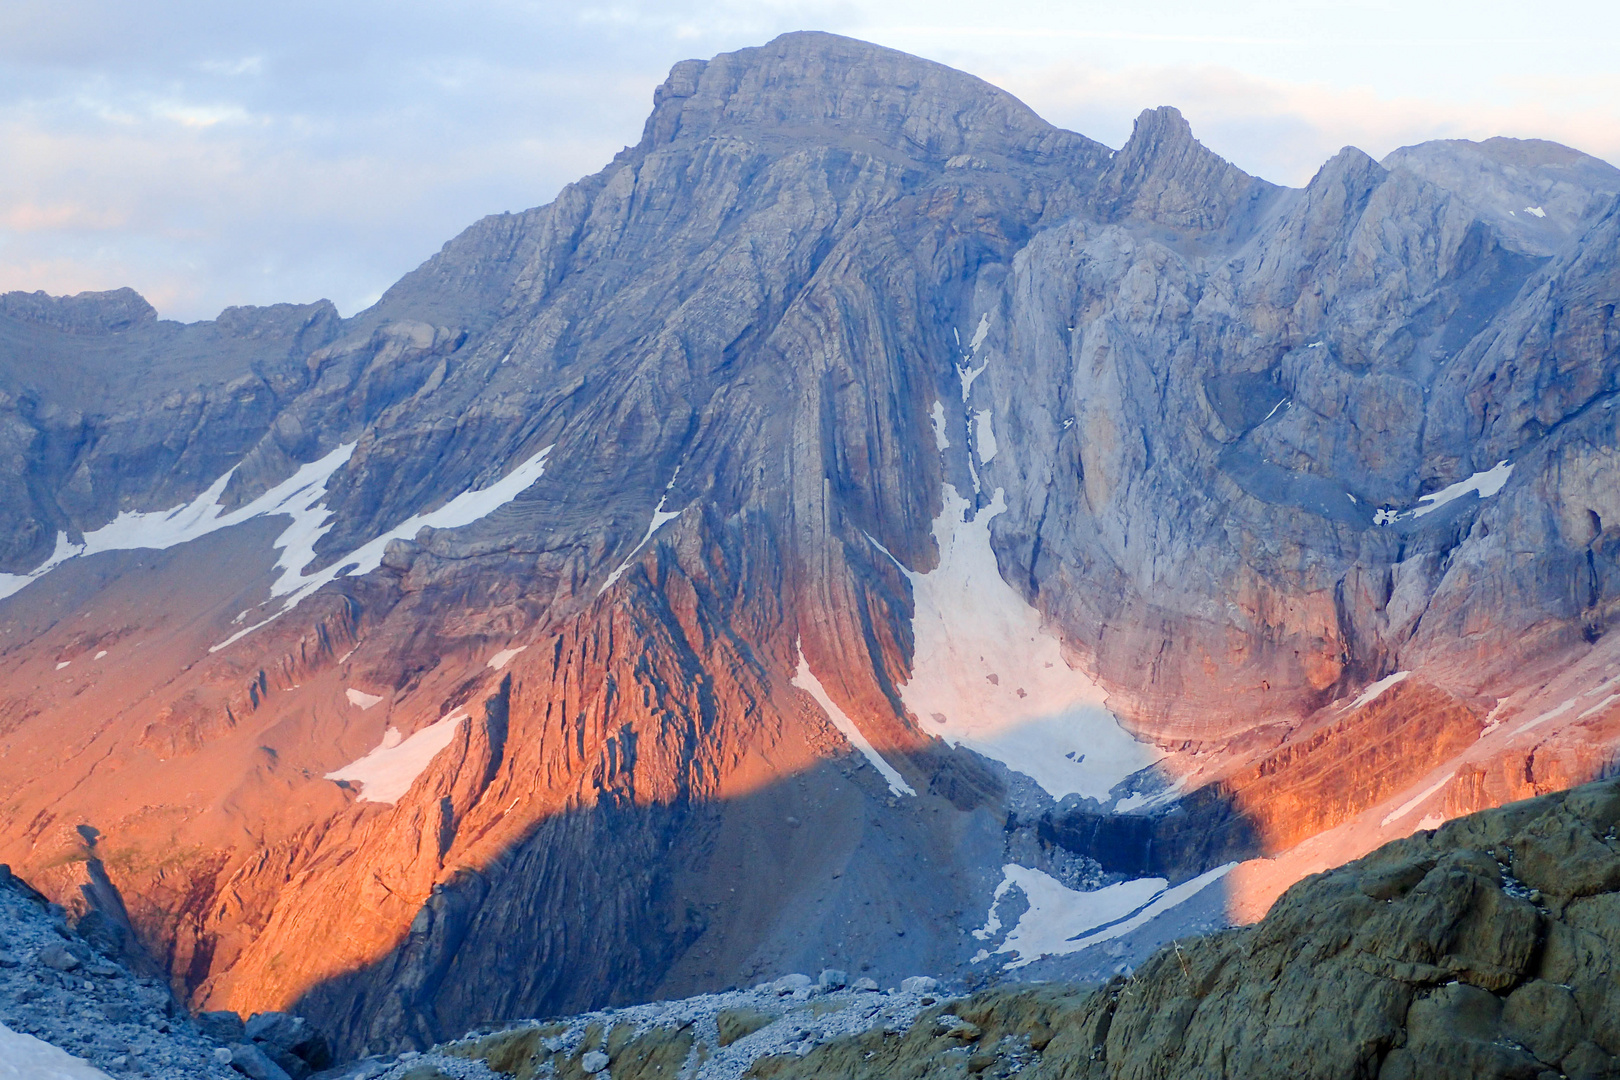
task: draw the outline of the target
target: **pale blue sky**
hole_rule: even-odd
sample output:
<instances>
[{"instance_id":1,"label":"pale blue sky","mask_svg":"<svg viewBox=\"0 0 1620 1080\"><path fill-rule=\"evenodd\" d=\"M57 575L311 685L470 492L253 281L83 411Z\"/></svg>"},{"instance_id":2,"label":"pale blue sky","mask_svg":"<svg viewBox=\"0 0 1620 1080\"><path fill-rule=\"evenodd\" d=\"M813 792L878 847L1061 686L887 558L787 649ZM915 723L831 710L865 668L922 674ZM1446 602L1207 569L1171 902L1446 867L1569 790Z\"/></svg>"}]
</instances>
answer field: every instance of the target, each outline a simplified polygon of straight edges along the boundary
<instances>
[{"instance_id":1,"label":"pale blue sky","mask_svg":"<svg viewBox=\"0 0 1620 1080\"><path fill-rule=\"evenodd\" d=\"M1301 184L1337 148L1352 143L1376 155L1431 137L1546 136L1620 163L1620 5L1610 2L1169 2L1111 3L816 2L468 2L263 0L252 8L209 0L8 0L0 9L0 287L64 291L134 285L171 318L210 318L227 304L330 298L351 314L479 215L540 204L638 138L653 90L673 62L763 42L788 29L824 29L860 37L961 67L1012 91L1053 122L1119 146L1142 107L1180 106L1206 144L1248 170L1280 183Z\"/></svg>"}]
</instances>

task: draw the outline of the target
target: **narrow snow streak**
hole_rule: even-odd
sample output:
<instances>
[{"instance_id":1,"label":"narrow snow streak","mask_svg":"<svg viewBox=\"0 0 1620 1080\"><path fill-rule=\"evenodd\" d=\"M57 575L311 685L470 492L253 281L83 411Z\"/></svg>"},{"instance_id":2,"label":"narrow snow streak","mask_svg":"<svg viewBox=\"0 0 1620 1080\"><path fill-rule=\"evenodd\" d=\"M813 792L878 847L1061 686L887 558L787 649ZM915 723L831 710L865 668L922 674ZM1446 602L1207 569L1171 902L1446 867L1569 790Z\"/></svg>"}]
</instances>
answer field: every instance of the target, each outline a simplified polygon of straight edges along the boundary
<instances>
[{"instance_id":1,"label":"narrow snow streak","mask_svg":"<svg viewBox=\"0 0 1620 1080\"><path fill-rule=\"evenodd\" d=\"M916 795L914 791L897 770L892 767L870 743L852 720L834 703L810 668L801 650L797 672L791 684L808 693L824 711L835 726L884 778L894 794Z\"/></svg>"},{"instance_id":2,"label":"narrow snow streak","mask_svg":"<svg viewBox=\"0 0 1620 1080\"><path fill-rule=\"evenodd\" d=\"M501 670L514 658L529 646L519 646L496 652L487 662L487 667L497 671Z\"/></svg>"},{"instance_id":3,"label":"narrow snow streak","mask_svg":"<svg viewBox=\"0 0 1620 1080\"><path fill-rule=\"evenodd\" d=\"M1582 712L1577 719L1585 719L1603 710L1616 701L1620 699L1620 694L1611 694L1594 705Z\"/></svg>"},{"instance_id":4,"label":"narrow snow streak","mask_svg":"<svg viewBox=\"0 0 1620 1080\"><path fill-rule=\"evenodd\" d=\"M546 461L554 445L547 446L487 488L465 491L434 511L414 515L355 550L331 562L326 568L306 576L301 570L313 560L315 543L330 529L329 514L324 505L326 480L354 449L352 443L315 464L326 463L342 452L343 458L321 477L319 484L300 489L301 501L289 496L285 505L263 512L292 514L294 521L273 544L284 550L276 565L280 573L270 590L272 599L286 596L281 607L264 619L240 630L210 648L210 652L218 652L290 611L309 596L340 576L364 575L378 568L388 544L396 539L412 539L422 528L447 529L459 528L479 520L510 502L544 475Z\"/></svg>"},{"instance_id":5,"label":"narrow snow streak","mask_svg":"<svg viewBox=\"0 0 1620 1080\"><path fill-rule=\"evenodd\" d=\"M1452 780L1455 770L1447 772L1442 778L1391 812L1382 821L1379 827L1386 827L1417 809L1424 802L1443 788Z\"/></svg>"},{"instance_id":6,"label":"narrow snow streak","mask_svg":"<svg viewBox=\"0 0 1620 1080\"><path fill-rule=\"evenodd\" d=\"M1371 703L1392 687L1405 680L1411 673L1407 671L1398 671L1379 680L1367 686L1364 690L1348 707L1352 711L1363 707Z\"/></svg>"},{"instance_id":7,"label":"narrow snow streak","mask_svg":"<svg viewBox=\"0 0 1620 1080\"><path fill-rule=\"evenodd\" d=\"M361 758L339 769L325 774L325 779L349 781L360 784L362 789L357 801L368 801L393 804L406 794L415 780L450 742L466 713L457 710L403 740L398 728L389 728L379 746Z\"/></svg>"},{"instance_id":8,"label":"narrow snow streak","mask_svg":"<svg viewBox=\"0 0 1620 1080\"><path fill-rule=\"evenodd\" d=\"M678 465L656 506L646 533L618 567L614 569L598 589L597 596L601 596L627 572L636 556L642 551L661 527L668 522L680 516L684 509L675 511L665 511L664 507L669 493L678 478L680 467Z\"/></svg>"},{"instance_id":9,"label":"narrow snow streak","mask_svg":"<svg viewBox=\"0 0 1620 1080\"><path fill-rule=\"evenodd\" d=\"M1565 700L1558 705L1520 726L1512 733L1516 736L1538 727L1558 717L1571 710L1582 695L1578 694Z\"/></svg>"},{"instance_id":10,"label":"narrow snow streak","mask_svg":"<svg viewBox=\"0 0 1620 1080\"><path fill-rule=\"evenodd\" d=\"M932 528L941 559L937 568L923 575L900 566L912 585L914 652L911 676L901 688L902 701L927 730L953 745L965 746L1032 778L1057 799L1072 793L1106 802L1114 784L1158 759L1158 751L1133 739L1105 706L1106 694L1092 678L1068 666L1058 638L1042 626L1039 613L1002 579L990 539L990 520L1007 509L1001 488L990 505L970 518L970 506L951 485L944 485L943 507Z\"/></svg>"}]
</instances>

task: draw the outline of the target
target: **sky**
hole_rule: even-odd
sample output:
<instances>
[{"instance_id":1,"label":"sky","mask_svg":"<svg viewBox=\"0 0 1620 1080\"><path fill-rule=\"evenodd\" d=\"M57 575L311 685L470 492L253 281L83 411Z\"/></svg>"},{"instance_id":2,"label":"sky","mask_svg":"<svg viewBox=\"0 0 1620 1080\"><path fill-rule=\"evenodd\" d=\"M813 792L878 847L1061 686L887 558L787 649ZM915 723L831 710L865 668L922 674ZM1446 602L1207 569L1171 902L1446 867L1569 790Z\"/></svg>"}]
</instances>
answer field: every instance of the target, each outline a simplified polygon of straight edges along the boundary
<instances>
[{"instance_id":1,"label":"sky","mask_svg":"<svg viewBox=\"0 0 1620 1080\"><path fill-rule=\"evenodd\" d=\"M1557 140L1620 164L1620 5L1613 0L1332 2L1141 0L1135 2L717 0L605 3L528 0L261 0L252 6L203 0L7 0L0 7L0 287L61 293L134 286L168 319L210 319L228 305L330 299L351 315L481 215L540 205L638 139L654 91L673 62L759 44L787 30L821 29L862 38L965 69L1017 95L1050 121L1119 147L1142 108L1179 106L1204 144L1253 174L1296 187L1345 144L1381 157L1396 147L1433 138L1539 137Z\"/></svg>"}]
</instances>

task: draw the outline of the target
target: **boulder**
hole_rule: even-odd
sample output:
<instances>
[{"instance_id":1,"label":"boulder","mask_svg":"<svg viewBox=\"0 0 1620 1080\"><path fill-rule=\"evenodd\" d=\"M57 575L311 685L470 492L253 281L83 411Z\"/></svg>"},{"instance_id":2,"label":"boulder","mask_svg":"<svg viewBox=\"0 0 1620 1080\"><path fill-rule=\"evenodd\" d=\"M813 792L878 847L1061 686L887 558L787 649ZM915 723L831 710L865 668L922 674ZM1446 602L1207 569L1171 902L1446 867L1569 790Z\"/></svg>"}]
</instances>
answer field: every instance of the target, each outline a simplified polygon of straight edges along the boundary
<instances>
[{"instance_id":1,"label":"boulder","mask_svg":"<svg viewBox=\"0 0 1620 1080\"><path fill-rule=\"evenodd\" d=\"M195 1022L200 1032L207 1037L221 1043L246 1042L248 1038L242 1018L236 1013L228 1010L203 1011L195 1016Z\"/></svg>"},{"instance_id":2,"label":"boulder","mask_svg":"<svg viewBox=\"0 0 1620 1080\"><path fill-rule=\"evenodd\" d=\"M315 1068L322 1068L331 1062L331 1053L327 1040L306 1018L285 1012L268 1012L254 1015L245 1025L246 1037L254 1042L275 1047L295 1056Z\"/></svg>"},{"instance_id":3,"label":"boulder","mask_svg":"<svg viewBox=\"0 0 1620 1080\"><path fill-rule=\"evenodd\" d=\"M798 973L783 975L770 984L771 990L779 996L791 994L797 991L809 989L813 984L809 976Z\"/></svg>"},{"instance_id":4,"label":"boulder","mask_svg":"<svg viewBox=\"0 0 1620 1080\"><path fill-rule=\"evenodd\" d=\"M842 989L848 985L847 973L839 969L823 969L818 979L818 986L823 991Z\"/></svg>"},{"instance_id":5,"label":"boulder","mask_svg":"<svg viewBox=\"0 0 1620 1080\"><path fill-rule=\"evenodd\" d=\"M81 961L68 950L63 944L57 943L46 946L36 954L36 959L42 964L47 967L60 972L72 971L80 966Z\"/></svg>"},{"instance_id":6,"label":"boulder","mask_svg":"<svg viewBox=\"0 0 1620 1080\"><path fill-rule=\"evenodd\" d=\"M290 1074L268 1057L262 1049L250 1043L237 1043L230 1046L232 1068L253 1080L292 1080Z\"/></svg>"}]
</instances>

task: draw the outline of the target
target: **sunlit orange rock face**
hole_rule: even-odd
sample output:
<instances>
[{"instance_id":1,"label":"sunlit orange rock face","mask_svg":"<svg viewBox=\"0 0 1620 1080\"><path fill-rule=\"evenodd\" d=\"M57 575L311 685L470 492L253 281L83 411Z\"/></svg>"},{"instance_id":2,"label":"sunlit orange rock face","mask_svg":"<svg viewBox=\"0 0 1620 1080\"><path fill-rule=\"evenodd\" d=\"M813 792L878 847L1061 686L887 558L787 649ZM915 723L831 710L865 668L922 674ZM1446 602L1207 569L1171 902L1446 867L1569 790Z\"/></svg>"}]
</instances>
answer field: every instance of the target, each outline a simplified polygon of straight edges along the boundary
<instances>
[{"instance_id":1,"label":"sunlit orange rock face","mask_svg":"<svg viewBox=\"0 0 1620 1080\"><path fill-rule=\"evenodd\" d=\"M1287 850L1303 840L1334 827L1396 793L1405 791L1436 766L1448 761L1476 742L1482 729L1481 714L1439 690L1408 679L1359 709L1347 702L1296 731L1281 745L1217 781L1217 786L1229 791L1244 817L1254 824L1269 855Z\"/></svg>"},{"instance_id":2,"label":"sunlit orange rock face","mask_svg":"<svg viewBox=\"0 0 1620 1080\"><path fill-rule=\"evenodd\" d=\"M426 1045L484 1022L681 994L831 965L889 980L918 972L969 972L1007 864L1074 884L1107 873L1185 881L1223 866L1233 916L1253 919L1291 882L1437 820L1612 772L1620 737L1619 554L1619 172L1549 143L1425 143L1381 164L1347 149L1298 192L1247 176L1199 144L1174 109L1148 111L1119 152L1046 124L1007 95L957 71L831 35L808 34L673 69L639 143L543 208L481 220L367 310L345 321L328 304L229 310L209 324L165 324L134 293L0 296L0 572L0 857L65 905L127 922L137 947L199 1008L298 1008L348 1052ZM1108 708L1037 715L1010 669L982 671L1008 715L961 715L988 654L1108 695ZM919 671L943 711L917 716ZM1547 211L1532 224L1507 214L1525 198Z\"/></svg>"}]
</instances>

